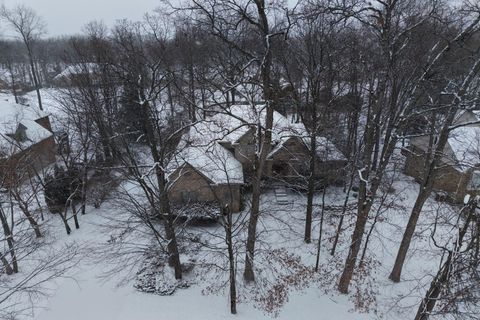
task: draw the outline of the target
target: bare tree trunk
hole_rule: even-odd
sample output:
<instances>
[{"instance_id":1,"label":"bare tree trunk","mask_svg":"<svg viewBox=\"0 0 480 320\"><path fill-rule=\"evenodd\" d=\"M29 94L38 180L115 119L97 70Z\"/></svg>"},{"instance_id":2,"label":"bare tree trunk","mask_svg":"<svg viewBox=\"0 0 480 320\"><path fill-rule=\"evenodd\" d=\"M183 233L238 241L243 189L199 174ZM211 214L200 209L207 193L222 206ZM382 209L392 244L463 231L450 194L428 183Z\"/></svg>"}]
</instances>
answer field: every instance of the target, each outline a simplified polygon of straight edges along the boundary
<instances>
[{"instance_id":1,"label":"bare tree trunk","mask_svg":"<svg viewBox=\"0 0 480 320\"><path fill-rule=\"evenodd\" d=\"M312 134L310 138L310 175L308 181L307 205L306 212L305 232L304 239L307 244L311 242L312 221L313 205L313 201L315 190L315 173L316 151L316 135ZM316 110L313 111L316 112Z\"/></svg>"},{"instance_id":2,"label":"bare tree trunk","mask_svg":"<svg viewBox=\"0 0 480 320\"><path fill-rule=\"evenodd\" d=\"M32 52L29 44L27 43L26 42L27 47L27 51L33 80L35 89L36 90L37 98L39 106L39 109L43 111L42 99L41 97L40 90L40 86L36 70Z\"/></svg>"},{"instance_id":3,"label":"bare tree trunk","mask_svg":"<svg viewBox=\"0 0 480 320\"><path fill-rule=\"evenodd\" d=\"M4 270L5 268L5 273L8 275L12 275L14 273L13 270L8 261L2 253L0 253L0 259L2 262Z\"/></svg>"},{"instance_id":4,"label":"bare tree trunk","mask_svg":"<svg viewBox=\"0 0 480 320\"><path fill-rule=\"evenodd\" d=\"M41 234L40 228L36 220L32 215L28 207L28 204L22 204L22 203L21 199L18 199L18 203L22 211L26 217L30 224L34 230L35 234L37 238L41 238L42 236L42 232Z\"/></svg>"},{"instance_id":5,"label":"bare tree trunk","mask_svg":"<svg viewBox=\"0 0 480 320\"><path fill-rule=\"evenodd\" d=\"M353 185L354 173L352 172L350 180L342 209L342 212L340 218L335 235L334 242L330 253L333 257L334 256L341 232L343 225L344 220L348 204L348 202L351 191Z\"/></svg>"},{"instance_id":6,"label":"bare tree trunk","mask_svg":"<svg viewBox=\"0 0 480 320\"><path fill-rule=\"evenodd\" d=\"M71 233L71 229L66 218L61 210L59 210L58 213L61 218L66 230L67 235L70 235Z\"/></svg>"},{"instance_id":7,"label":"bare tree trunk","mask_svg":"<svg viewBox=\"0 0 480 320\"><path fill-rule=\"evenodd\" d=\"M400 281L401 274L404 263L420 214L425 203L432 191L435 179L435 171L443 156L445 147L448 142L450 132L450 128L454 121L459 107L462 102L468 88L480 70L480 58L473 65L468 75L465 79L461 87L455 96L448 111L447 118L441 129L435 148L432 149L433 156L425 166L422 182L420 185L420 189L403 236L393 269L389 277L392 281L396 282Z\"/></svg>"},{"instance_id":8,"label":"bare tree trunk","mask_svg":"<svg viewBox=\"0 0 480 320\"><path fill-rule=\"evenodd\" d=\"M427 320L434 309L440 295L444 286L447 285L449 280L452 275L451 271L454 266L455 260L454 262L455 257L461 249L463 244L463 240L470 226L470 224L474 218L477 207L477 200L475 199L469 203L468 214L467 218L463 226L459 228L458 237L454 237L454 245L452 250L449 250L447 258L440 268L433 280L423 300L418 309L415 320Z\"/></svg>"},{"instance_id":9,"label":"bare tree trunk","mask_svg":"<svg viewBox=\"0 0 480 320\"><path fill-rule=\"evenodd\" d=\"M234 255L232 225L233 224L232 219L232 214L230 208L227 206L225 206L223 212L224 215L227 215L226 236L226 241L228 253L229 265L229 272L230 294L230 309L232 315L237 313L236 303L237 305L236 282L235 257Z\"/></svg>"},{"instance_id":10,"label":"bare tree trunk","mask_svg":"<svg viewBox=\"0 0 480 320\"><path fill-rule=\"evenodd\" d=\"M372 195L377 191L375 190L369 190L368 180L368 176L370 172L372 155L375 142L374 139L375 129L374 125L375 121L372 121L372 115L370 113L366 129L365 137L364 166L363 170L360 170L360 182L357 217L354 231L352 235L349 251L339 283L338 288L341 293L347 294L350 283L353 276L353 273L363 237L364 232L370 210L373 203ZM378 184L379 178L378 176L376 183ZM372 186L372 189L376 189L376 186Z\"/></svg>"},{"instance_id":11,"label":"bare tree trunk","mask_svg":"<svg viewBox=\"0 0 480 320\"><path fill-rule=\"evenodd\" d=\"M88 170L87 164L88 162L88 157L87 148L84 148L84 157L83 162L84 160L83 170L83 174L81 190L81 214L85 216L86 210L87 194L87 190Z\"/></svg>"},{"instance_id":12,"label":"bare tree trunk","mask_svg":"<svg viewBox=\"0 0 480 320\"><path fill-rule=\"evenodd\" d=\"M246 281L254 281L255 279L253 262L254 258L255 251L256 235L256 230L259 216L260 192L261 194L260 185L261 182L259 177L255 174L253 178L252 185L252 204L248 226L248 232L246 246L246 253L245 264L244 277Z\"/></svg>"},{"instance_id":13,"label":"bare tree trunk","mask_svg":"<svg viewBox=\"0 0 480 320\"><path fill-rule=\"evenodd\" d=\"M6 262L7 261L7 264L4 263L4 264L7 274L16 273L18 273L18 264L16 256L13 236L12 231L8 223L7 219L3 210L3 208L0 208L0 218L2 225L2 226L8 247L12 262L11 271L11 273L8 273L8 269L7 266L10 267L10 265L7 260L2 255L2 261L4 258Z\"/></svg>"},{"instance_id":14,"label":"bare tree trunk","mask_svg":"<svg viewBox=\"0 0 480 320\"><path fill-rule=\"evenodd\" d=\"M253 263L255 252L256 232L260 211L260 202L261 182L266 158L270 151L272 139L273 115L274 108L272 104L273 100L271 86L271 72L272 56L269 33L270 31L269 24L265 8L265 0L255 0L255 4L257 9L260 31L264 36L264 54L261 66L261 72L264 100L265 98L266 108L265 129L263 133L260 125L258 125L257 132L257 151L255 155L254 168L254 177L252 183L252 206L249 219L245 262L244 279L248 282L255 280Z\"/></svg>"},{"instance_id":15,"label":"bare tree trunk","mask_svg":"<svg viewBox=\"0 0 480 320\"><path fill-rule=\"evenodd\" d=\"M399 282L407 253L416 228L417 223L424 204L430 195L431 191L424 188L423 183L420 187L420 191L413 208L402 239L392 271L388 278L394 282Z\"/></svg>"},{"instance_id":16,"label":"bare tree trunk","mask_svg":"<svg viewBox=\"0 0 480 320\"><path fill-rule=\"evenodd\" d=\"M79 221L78 219L77 212L74 201L72 200L70 200L70 205L72 212L73 217L75 226L76 229L80 229Z\"/></svg>"},{"instance_id":17,"label":"bare tree trunk","mask_svg":"<svg viewBox=\"0 0 480 320\"><path fill-rule=\"evenodd\" d=\"M321 216L319 228L319 236L317 246L317 255L316 259L315 272L318 272L319 268L319 264L321 251L321 247L323 230L324 217L325 207L325 200L326 188L325 186L323 191L322 198Z\"/></svg>"}]
</instances>

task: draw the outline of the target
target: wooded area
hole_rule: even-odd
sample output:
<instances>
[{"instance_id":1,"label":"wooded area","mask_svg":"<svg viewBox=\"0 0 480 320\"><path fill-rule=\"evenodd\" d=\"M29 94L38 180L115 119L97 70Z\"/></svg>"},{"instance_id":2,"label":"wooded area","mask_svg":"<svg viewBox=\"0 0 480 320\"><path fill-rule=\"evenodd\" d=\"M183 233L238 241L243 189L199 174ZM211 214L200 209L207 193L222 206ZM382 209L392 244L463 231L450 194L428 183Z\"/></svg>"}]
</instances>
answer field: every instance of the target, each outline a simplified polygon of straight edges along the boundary
<instances>
[{"instance_id":1,"label":"wooded area","mask_svg":"<svg viewBox=\"0 0 480 320\"><path fill-rule=\"evenodd\" d=\"M0 197L0 262L0 316L16 318L32 306L17 301L33 301L47 292L46 283L66 275L90 250L110 265L109 277L130 269L129 278L140 291L168 294L201 282L212 292L227 288L231 314L237 314L237 302L258 303L264 311L276 315L287 301L289 292L320 283L329 294L350 295L356 310L369 313L380 293L363 287L368 281L379 282L372 274L386 267L391 283L402 283L407 264L415 265L414 252L427 241L436 267L422 266L415 290L422 293L414 307L404 307L414 319L478 319L480 300L480 222L477 208L480 190L480 4L474 0L455 3L445 0L303 0L296 2L253 0L193 0L163 4L139 21L120 20L111 28L100 22L87 23L82 34L51 39L44 33L45 21L27 6L0 7L1 24L16 35L16 39L0 39L0 92L0 113L20 103L29 109L0 120L0 175L2 186ZM101 226L110 239L95 248L85 248L69 242L53 251L50 225L60 225L68 235L82 232L82 218L104 207L113 213ZM393 237L382 225L393 225L401 237L396 241L391 263L376 253ZM157 278L138 278L145 265L154 266ZM277 209L295 202L287 217L275 214ZM48 137L55 140L55 145L39 144ZM281 248L275 239L289 236ZM164 286L153 285L161 274Z\"/></svg>"}]
</instances>

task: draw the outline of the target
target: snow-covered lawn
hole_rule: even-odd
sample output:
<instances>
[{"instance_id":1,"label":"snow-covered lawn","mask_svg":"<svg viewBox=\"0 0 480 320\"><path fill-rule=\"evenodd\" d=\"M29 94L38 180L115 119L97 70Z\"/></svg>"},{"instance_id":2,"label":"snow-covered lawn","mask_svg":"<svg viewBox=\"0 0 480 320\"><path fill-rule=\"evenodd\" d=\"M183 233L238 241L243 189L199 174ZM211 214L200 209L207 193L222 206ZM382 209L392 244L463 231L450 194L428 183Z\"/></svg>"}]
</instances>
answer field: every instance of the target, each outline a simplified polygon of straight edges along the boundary
<instances>
[{"instance_id":1,"label":"snow-covered lawn","mask_svg":"<svg viewBox=\"0 0 480 320\"><path fill-rule=\"evenodd\" d=\"M183 246L192 249L182 253L182 260L193 259L200 264L186 277L191 285L185 289L177 289L172 296L162 296L140 292L134 288L136 270L128 269L133 265L142 265L143 255L129 255L125 265L125 270L117 269L119 263L105 258L105 249L117 230L106 228L114 220L128 214L115 197L108 200L98 210L89 205L86 215L80 217L80 229L67 236L59 217L47 213L42 227L53 249L60 250L66 244L72 244L82 249L78 263L69 271L68 276L49 284L51 296L35 301L34 319L46 320L125 319L253 319L270 319L275 316L279 319L381 319L396 320L412 319L440 260L440 251L432 243L430 236L435 218L440 216L437 234L437 239L452 232L448 222L458 214L456 209L447 204L429 200L424 207L404 269L401 283L395 284L388 279L418 188L411 178L398 174L371 233L364 266L354 278L349 296L339 295L335 287L347 254L355 219L354 210L349 211L335 256L329 255L340 212L331 210L332 206L342 206L345 196L341 188L328 188L325 199L326 208L319 273L313 272L316 258L322 193L316 195L314 220L313 241L307 245L303 241L306 195L291 191L289 195L290 205L277 204L273 190L267 191L262 198L262 214L258 229L259 237L256 260L258 277L257 286L245 285L242 280L245 231L237 235L238 263L237 277L240 302L237 316L230 315L226 271L204 267L208 259L220 259L215 262L226 266L224 251L210 252L187 242L189 238L198 237L207 242L219 241L214 236L224 232L220 225L190 226L182 231ZM53 125L62 118L55 100L55 89L46 89L43 94L45 109L54 115ZM373 209L366 230L370 231L377 209ZM299 282L294 286L288 286L291 272ZM281 294L271 294L275 284L281 284ZM138 243L151 241L146 237L142 238L139 234ZM109 277L104 277L113 267L117 271ZM290 257L294 263L282 265ZM35 103L34 95L28 99ZM248 209L240 215L247 216ZM9 95L0 95L1 100Z\"/></svg>"},{"instance_id":2,"label":"snow-covered lawn","mask_svg":"<svg viewBox=\"0 0 480 320\"><path fill-rule=\"evenodd\" d=\"M344 262L351 229L343 233L337 257L333 258L328 254L337 218L326 211L324 242L321 254L321 267L318 277L312 277L310 286L303 290L288 290L288 302L279 310L278 319L308 319L317 318L338 320L349 319L407 319L412 317L430 279L427 275L435 271L439 253L431 247L429 236L430 221L439 205L445 213L452 209L448 206L430 201L425 211L403 275L404 281L395 285L387 279L409 212L409 207L418 186L402 175L402 180L395 185L396 193L403 195L399 200L403 206L385 211L372 234L367 254L370 270L352 286L350 297L339 295L335 290L335 282L340 271L337 264ZM111 267L110 261L103 261L92 248L105 243L110 237L103 227L109 216L119 215L119 208L111 200L98 209L90 208L85 216L80 217L81 227L70 236L65 235L59 220L52 215L47 225L56 236L58 245L68 241L74 241L89 252L72 271L72 278L57 280L54 293L50 298L37 302L37 307L43 308L35 313L35 320L80 319L187 319L271 319L273 315L259 309L259 304L252 301L245 301L239 304L239 314L235 316L229 314L228 292L225 287L214 293L204 289L213 282L213 275L185 289L179 289L171 296L161 296L139 292L133 288L133 280L125 281L121 272L106 279L101 276ZM302 240L305 195L290 193L293 205L282 206L275 204L273 192L267 192L264 196L263 207L267 208L262 219L260 234L265 245L260 245L259 251L267 252L276 248L284 248L298 256L307 267L314 267L318 229L313 232L315 238L312 244L306 245ZM340 188L332 188L327 190L326 205L341 204L344 196ZM240 291L246 297L257 297L245 293L249 287L241 284L241 270L239 270ZM354 304L355 299L366 300L360 303L363 310L356 311ZM191 232L201 232L202 227L191 227ZM210 226L209 233L221 228ZM320 220L316 214L315 226ZM320 203L320 193L315 202ZM353 224L353 220L346 223Z\"/></svg>"}]
</instances>

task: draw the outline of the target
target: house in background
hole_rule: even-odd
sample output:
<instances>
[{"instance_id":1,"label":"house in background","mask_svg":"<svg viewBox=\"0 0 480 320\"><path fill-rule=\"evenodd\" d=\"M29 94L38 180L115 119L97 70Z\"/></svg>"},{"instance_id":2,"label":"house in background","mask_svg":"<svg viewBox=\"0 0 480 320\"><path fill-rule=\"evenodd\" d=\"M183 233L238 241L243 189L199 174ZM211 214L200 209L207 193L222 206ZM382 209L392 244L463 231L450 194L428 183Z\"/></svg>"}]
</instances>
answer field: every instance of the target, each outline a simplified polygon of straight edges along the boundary
<instances>
[{"instance_id":1,"label":"house in background","mask_svg":"<svg viewBox=\"0 0 480 320\"><path fill-rule=\"evenodd\" d=\"M271 151L267 157L265 172L266 177L283 180L294 179L305 176L309 171L310 145L309 135L303 123L293 121L275 110L273 116L272 139ZM265 105L258 105L254 107L247 105L234 105L224 112L214 116L209 120L224 130L224 134L219 143L233 153L236 159L242 163L246 177L251 176L256 147L255 138L257 122L264 126L266 111ZM324 137L317 136L317 161L315 174L318 179L324 179L325 183L342 182L344 178L343 170L347 162L345 157L331 141Z\"/></svg>"},{"instance_id":2,"label":"house in background","mask_svg":"<svg viewBox=\"0 0 480 320\"><path fill-rule=\"evenodd\" d=\"M282 138L280 142L275 146L267 157L267 168L266 173L269 177L283 180L288 179L295 179L301 177L308 177L310 168L310 137L293 136ZM334 185L344 182L344 171L347 164L347 159L335 145L325 137L320 136L316 138L316 160L314 176L324 185Z\"/></svg>"},{"instance_id":3,"label":"house in background","mask_svg":"<svg viewBox=\"0 0 480 320\"><path fill-rule=\"evenodd\" d=\"M478 119L475 112L471 111L466 111L459 114L454 124L460 126L451 131L447 144L442 155L441 162L434 174L434 190L438 192L445 192L452 201L457 202L462 202L466 194L475 195L480 194L480 124L475 123ZM425 155L430 148L431 140L429 135L425 135L411 138L409 145L401 151L406 156L405 169L405 173L419 182L423 179L423 175L425 163Z\"/></svg>"},{"instance_id":4,"label":"house in background","mask_svg":"<svg viewBox=\"0 0 480 320\"><path fill-rule=\"evenodd\" d=\"M223 131L211 123L201 122L191 127L188 133L183 136L177 148L177 152L168 167L169 193L169 199L174 204L211 203L226 205L230 207L231 212L238 212L241 208L241 188L244 183L242 164L236 159L232 153L220 145L217 140Z\"/></svg>"},{"instance_id":5,"label":"house in background","mask_svg":"<svg viewBox=\"0 0 480 320\"><path fill-rule=\"evenodd\" d=\"M58 86L63 87L70 86L76 83L88 83L90 76L96 72L99 68L98 64L94 63L80 63L74 64L68 66L60 73L53 78L53 82Z\"/></svg>"},{"instance_id":6,"label":"house in background","mask_svg":"<svg viewBox=\"0 0 480 320\"><path fill-rule=\"evenodd\" d=\"M0 184L7 186L17 181L25 179L29 176L55 162L55 144L51 126L48 114L33 109L32 107L15 104L5 101L0 101Z\"/></svg>"},{"instance_id":7,"label":"house in background","mask_svg":"<svg viewBox=\"0 0 480 320\"><path fill-rule=\"evenodd\" d=\"M244 184L244 177L248 177L252 173L256 147L255 141L256 125L259 121L263 125L266 109L264 105L260 105L253 107L249 105L234 105L228 109L207 118L203 121L192 126L182 138L177 149L177 153L169 165L169 199L175 204L186 204L196 202L203 202L228 204L233 212L239 211L241 207L241 189ZM306 129L302 123L293 122L278 112L274 112L271 151L267 157L264 174L264 178L277 179L283 181L309 176L309 140ZM343 169L346 164L346 160L342 153L325 137L317 137L317 150L318 162L315 175L323 184L343 182Z\"/></svg>"}]
</instances>

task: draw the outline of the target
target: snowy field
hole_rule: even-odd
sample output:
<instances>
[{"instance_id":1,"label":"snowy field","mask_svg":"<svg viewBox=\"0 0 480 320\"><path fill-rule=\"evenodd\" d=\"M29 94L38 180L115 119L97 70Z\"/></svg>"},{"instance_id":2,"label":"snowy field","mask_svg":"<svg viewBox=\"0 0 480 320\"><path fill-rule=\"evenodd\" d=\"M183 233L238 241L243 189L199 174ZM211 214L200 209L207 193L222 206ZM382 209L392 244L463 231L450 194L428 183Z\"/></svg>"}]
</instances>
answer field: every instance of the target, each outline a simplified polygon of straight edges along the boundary
<instances>
[{"instance_id":1,"label":"snowy field","mask_svg":"<svg viewBox=\"0 0 480 320\"><path fill-rule=\"evenodd\" d=\"M103 319L107 320L134 319L251 319L271 319L276 314L267 313L252 302L240 303L238 316L231 316L228 311L229 302L226 288L216 294L204 292L208 281L201 281L189 288L178 290L171 296L161 296L138 292L133 287L133 281L125 282L121 274L104 278L104 272L110 268L109 261L99 262L103 259L88 249L106 242L109 236L102 226L110 215L118 215L118 209L110 207L108 202L100 209L89 208L88 213L81 217L81 229L73 231L72 236L66 236L59 222L52 217L50 223L59 244L70 240L90 251L71 272L71 278L57 280L52 296L37 303L41 310L37 310L34 318L43 320L72 319ZM346 251L344 238L338 260L331 258L328 252L332 243L328 239L322 248L321 269L330 273L325 280L320 271L320 279L313 278L309 287L303 290L290 290L287 303L278 312L277 319L310 319L322 315L321 319L399 319L412 318L429 279L419 279L423 275L435 270L437 257L429 242L429 230L419 227L419 236L424 235L414 243L403 277L404 281L399 284L393 284L387 279L401 235L402 228L409 210L391 211L384 214L384 220L375 227L367 255L375 261L385 261L375 267L363 283L358 283L359 290L372 291L364 296L375 300L364 310L355 310L355 283L349 297L338 295L335 290L334 283L339 271L334 268L334 263L343 262ZM265 229L276 230L269 237L276 238L278 246L300 255L305 265L313 266L315 262L315 244L306 245L302 243L303 211L305 197L292 194L293 207L284 208L269 202L275 197L270 193L264 196L272 210L264 216L262 223ZM415 194L416 184L412 182L401 183L405 204ZM330 189L326 198L327 203L339 203L342 193L341 189ZM334 224L328 223L324 237L332 239ZM286 221L294 222L287 228ZM349 237L349 232L345 232L342 237ZM431 209L438 205L432 202ZM427 220L428 210L423 217ZM316 216L315 225L320 217ZM401 299L404 294L408 299ZM319 233L317 228L313 234Z\"/></svg>"},{"instance_id":2,"label":"snowy field","mask_svg":"<svg viewBox=\"0 0 480 320\"><path fill-rule=\"evenodd\" d=\"M119 230L107 228L129 214L119 201L116 193L112 193L99 209L89 206L85 215L80 216L80 228L67 235L59 217L47 212L41 227L51 241L50 248L58 250L69 244L80 249L75 264L64 277L47 284L49 295L34 300L35 310L27 310L27 319L47 320L77 320L93 319L112 320L135 319L210 319L330 319L335 320L358 319L412 319L440 261L440 251L431 243L432 222L438 214L444 221L455 220L447 218L457 215L455 207L429 199L424 207L402 276L402 282L394 285L388 278L413 202L418 191L418 184L396 170L393 185L383 188L384 200L383 207L374 209L367 225L369 244L364 256L364 265L355 276L348 296L339 295L336 286L346 255L355 220L354 211L356 199L352 197L336 254L332 257L330 251L339 217L338 208L342 206L346 196L341 188L328 188L325 197L325 218L320 258L319 272L313 272L317 251L322 194L315 195L313 242L307 245L303 241L306 195L290 191L288 196L291 204L283 205L276 203L274 191L269 189L263 194L256 261L258 276L257 285L244 285L242 277L245 232L240 233L236 240L239 260L237 276L239 298L238 315L229 315L227 272L205 266L209 259L225 266L224 252L213 252L189 243L186 239L198 238L207 243L214 243L216 236L224 232L218 224L190 226L181 229L184 251L181 257L182 261L195 261L193 271L187 274L188 288L178 289L170 297L140 292L134 288L136 273L144 258L141 254L129 254L124 261L112 260L105 256L109 243ZM53 113L53 124L58 128L62 116L55 107L54 90L43 91L46 111ZM451 230L450 225L439 223L436 238L447 237ZM140 232L134 240L142 245L150 240ZM280 294L271 294L276 284L282 284ZM248 208L237 215L241 221L248 213ZM294 262L282 264L286 256ZM399 155L396 163L401 163L404 159ZM1 99L12 99L7 95L1 95ZM126 189L128 182L120 186Z\"/></svg>"}]
</instances>

